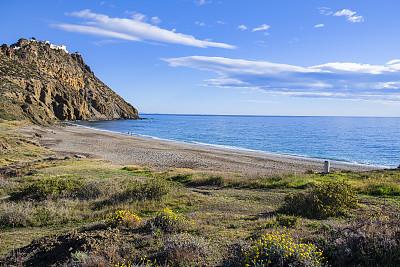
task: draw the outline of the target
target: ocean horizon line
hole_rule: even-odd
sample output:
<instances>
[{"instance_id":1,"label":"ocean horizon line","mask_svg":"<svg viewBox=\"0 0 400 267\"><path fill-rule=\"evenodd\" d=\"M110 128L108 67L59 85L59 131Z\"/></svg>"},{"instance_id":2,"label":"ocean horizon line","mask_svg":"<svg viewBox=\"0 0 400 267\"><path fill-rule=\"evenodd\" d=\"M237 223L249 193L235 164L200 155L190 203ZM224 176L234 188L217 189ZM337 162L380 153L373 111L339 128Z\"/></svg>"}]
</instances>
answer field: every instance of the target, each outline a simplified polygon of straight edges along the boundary
<instances>
[{"instance_id":1,"label":"ocean horizon line","mask_svg":"<svg viewBox=\"0 0 400 267\"><path fill-rule=\"evenodd\" d=\"M306 117L314 117L318 118L323 117L330 118L400 118L400 116L397 117L393 116L349 116L341 115L343 116L325 115L257 115L235 114L207 114L185 113L154 113L142 112L144 113L139 113L139 117L141 115L166 115L187 116L220 116L241 117L301 117L299 118Z\"/></svg>"}]
</instances>

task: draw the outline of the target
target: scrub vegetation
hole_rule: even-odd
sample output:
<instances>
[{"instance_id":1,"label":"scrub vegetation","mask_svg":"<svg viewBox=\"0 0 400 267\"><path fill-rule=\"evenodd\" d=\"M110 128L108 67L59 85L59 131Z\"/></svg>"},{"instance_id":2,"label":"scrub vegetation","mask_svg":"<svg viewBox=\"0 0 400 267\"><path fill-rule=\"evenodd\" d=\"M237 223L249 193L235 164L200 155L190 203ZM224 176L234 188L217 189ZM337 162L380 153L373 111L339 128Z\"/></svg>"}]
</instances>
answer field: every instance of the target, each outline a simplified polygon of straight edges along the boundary
<instances>
[{"instance_id":1,"label":"scrub vegetation","mask_svg":"<svg viewBox=\"0 0 400 267\"><path fill-rule=\"evenodd\" d=\"M58 157L38 144L40 134L22 134L17 131L22 122L14 121L1 121L0 126L0 137L2 148L0 172L0 266L360 266L397 266L400 255L400 220L399 216L400 169L381 170L366 172L341 171L329 174L321 174L310 171L304 174L287 174L270 177L244 177L237 173L208 172L186 169L171 168L160 173L147 166L120 166L108 161L80 158Z\"/></svg>"}]
</instances>

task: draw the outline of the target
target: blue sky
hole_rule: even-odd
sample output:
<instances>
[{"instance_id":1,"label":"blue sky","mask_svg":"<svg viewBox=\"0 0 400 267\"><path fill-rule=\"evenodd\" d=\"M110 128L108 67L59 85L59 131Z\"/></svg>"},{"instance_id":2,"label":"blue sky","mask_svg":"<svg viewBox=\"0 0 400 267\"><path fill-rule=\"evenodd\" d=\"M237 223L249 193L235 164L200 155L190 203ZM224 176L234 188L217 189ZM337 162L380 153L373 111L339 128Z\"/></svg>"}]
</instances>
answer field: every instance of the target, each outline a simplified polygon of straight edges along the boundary
<instances>
[{"instance_id":1,"label":"blue sky","mask_svg":"<svg viewBox=\"0 0 400 267\"><path fill-rule=\"evenodd\" d=\"M396 0L301 0L147 0L113 1L56 0L26 1L0 1L1 42L10 45L22 37L49 41L54 44L65 44L70 53L78 51L99 78L138 109L140 113L226 114L267 115L400 116L400 15L400 2Z\"/></svg>"}]
</instances>

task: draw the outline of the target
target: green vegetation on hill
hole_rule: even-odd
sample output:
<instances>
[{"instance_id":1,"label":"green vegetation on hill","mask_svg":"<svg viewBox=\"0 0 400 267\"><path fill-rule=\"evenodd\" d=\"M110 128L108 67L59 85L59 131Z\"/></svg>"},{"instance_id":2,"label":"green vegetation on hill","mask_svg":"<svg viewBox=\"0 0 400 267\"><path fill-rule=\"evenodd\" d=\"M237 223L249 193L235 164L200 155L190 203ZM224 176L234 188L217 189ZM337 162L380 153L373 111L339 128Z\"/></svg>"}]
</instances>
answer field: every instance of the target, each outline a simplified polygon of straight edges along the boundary
<instances>
[{"instance_id":1,"label":"green vegetation on hill","mask_svg":"<svg viewBox=\"0 0 400 267\"><path fill-rule=\"evenodd\" d=\"M359 172L342 171L330 174L298 174L282 175L264 178L259 177L247 178L235 173L210 172L172 168L164 172L153 171L151 167L131 166L119 166L103 160L60 158L38 145L35 133L22 135L15 131L22 123L17 121L2 121L0 125L0 139L4 145L1 158L0 197L0 265L13 266L255 266L356 266L397 266L400 255L399 187L400 169Z\"/></svg>"}]
</instances>

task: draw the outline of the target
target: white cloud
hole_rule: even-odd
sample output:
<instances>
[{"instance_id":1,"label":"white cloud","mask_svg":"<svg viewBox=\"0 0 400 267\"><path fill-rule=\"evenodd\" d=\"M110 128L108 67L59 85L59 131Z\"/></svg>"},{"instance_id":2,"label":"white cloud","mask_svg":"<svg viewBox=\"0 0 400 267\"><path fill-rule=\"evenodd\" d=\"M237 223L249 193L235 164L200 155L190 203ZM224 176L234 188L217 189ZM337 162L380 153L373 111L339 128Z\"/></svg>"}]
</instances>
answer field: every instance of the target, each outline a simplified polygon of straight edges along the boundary
<instances>
[{"instance_id":1,"label":"white cloud","mask_svg":"<svg viewBox=\"0 0 400 267\"><path fill-rule=\"evenodd\" d=\"M345 16L347 20L353 23L363 22L364 20L363 16L357 15L355 14L357 13L348 9L343 9L343 10L335 12L333 15L336 16Z\"/></svg>"},{"instance_id":2,"label":"white cloud","mask_svg":"<svg viewBox=\"0 0 400 267\"><path fill-rule=\"evenodd\" d=\"M164 43L178 44L182 45L205 48L208 47L214 47L230 49L236 48L235 46L223 43L211 42L212 41L199 40L192 36L160 28L157 26L141 21L138 16L137 19L119 18L112 18L106 15L94 13L88 9L71 13L68 15L88 20L85 25L67 24L57 24L56 27L66 31L83 33L101 36L111 37L134 41L152 41Z\"/></svg>"},{"instance_id":3,"label":"white cloud","mask_svg":"<svg viewBox=\"0 0 400 267\"><path fill-rule=\"evenodd\" d=\"M132 16L133 19L137 21L145 21L147 18L147 16L143 14L139 13L134 13Z\"/></svg>"},{"instance_id":4,"label":"white cloud","mask_svg":"<svg viewBox=\"0 0 400 267\"><path fill-rule=\"evenodd\" d=\"M390 60L390 61L385 64L388 65L396 64L400 63L400 59L393 59L395 60Z\"/></svg>"},{"instance_id":5,"label":"white cloud","mask_svg":"<svg viewBox=\"0 0 400 267\"><path fill-rule=\"evenodd\" d=\"M134 41L141 41L141 39L130 35L116 32L102 29L96 27L81 25L62 24L58 24L57 27L66 31L72 32L87 33L100 36L112 37L122 39Z\"/></svg>"},{"instance_id":6,"label":"white cloud","mask_svg":"<svg viewBox=\"0 0 400 267\"><path fill-rule=\"evenodd\" d=\"M313 27L316 28L320 28L326 26L323 24L317 24Z\"/></svg>"},{"instance_id":7,"label":"white cloud","mask_svg":"<svg viewBox=\"0 0 400 267\"><path fill-rule=\"evenodd\" d=\"M248 27L244 25L240 25L236 28L242 30L247 30L248 28Z\"/></svg>"},{"instance_id":8,"label":"white cloud","mask_svg":"<svg viewBox=\"0 0 400 267\"><path fill-rule=\"evenodd\" d=\"M330 10L332 9L325 7L321 7L320 9L319 7L320 14L330 16L330 15L337 16L345 16L347 20L353 23L359 23L364 21L364 20L363 16L357 14L356 12L349 9L344 9L340 11L334 12Z\"/></svg>"},{"instance_id":9,"label":"white cloud","mask_svg":"<svg viewBox=\"0 0 400 267\"><path fill-rule=\"evenodd\" d=\"M199 26L205 26L205 23L203 22L196 21L195 24Z\"/></svg>"},{"instance_id":10,"label":"white cloud","mask_svg":"<svg viewBox=\"0 0 400 267\"><path fill-rule=\"evenodd\" d=\"M153 24L157 24L161 23L161 19L157 17L153 17L150 19Z\"/></svg>"},{"instance_id":11,"label":"white cloud","mask_svg":"<svg viewBox=\"0 0 400 267\"><path fill-rule=\"evenodd\" d=\"M317 98L331 98L352 100L377 101L381 103L400 103L400 60L393 60L383 65L375 65L355 63L329 63L307 67L261 61L252 61L240 59L234 59L219 57L191 56L187 57L162 59L174 67L181 66L210 71L217 73L220 77L204 81L210 86L245 89L256 89L266 92L296 97Z\"/></svg>"},{"instance_id":12,"label":"white cloud","mask_svg":"<svg viewBox=\"0 0 400 267\"><path fill-rule=\"evenodd\" d=\"M222 25L226 24L224 21L218 20L215 22L218 24L222 24Z\"/></svg>"},{"instance_id":13,"label":"white cloud","mask_svg":"<svg viewBox=\"0 0 400 267\"><path fill-rule=\"evenodd\" d=\"M271 26L266 24L262 24L262 25L253 29L252 32L259 31L268 30Z\"/></svg>"}]
</instances>

